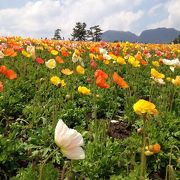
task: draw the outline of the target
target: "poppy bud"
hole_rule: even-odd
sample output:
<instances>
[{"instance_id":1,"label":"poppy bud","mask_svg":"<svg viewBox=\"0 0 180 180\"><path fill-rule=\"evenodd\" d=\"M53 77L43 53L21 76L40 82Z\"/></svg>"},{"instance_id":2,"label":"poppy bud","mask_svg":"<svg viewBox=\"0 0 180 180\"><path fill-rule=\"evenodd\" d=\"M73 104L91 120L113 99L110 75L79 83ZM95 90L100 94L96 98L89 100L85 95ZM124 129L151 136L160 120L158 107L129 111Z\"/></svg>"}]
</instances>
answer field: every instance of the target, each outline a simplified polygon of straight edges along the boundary
<instances>
[{"instance_id":1,"label":"poppy bud","mask_svg":"<svg viewBox=\"0 0 180 180\"><path fill-rule=\"evenodd\" d=\"M143 153L147 156L150 156L154 154L154 153L148 150Z\"/></svg>"},{"instance_id":2,"label":"poppy bud","mask_svg":"<svg viewBox=\"0 0 180 180\"><path fill-rule=\"evenodd\" d=\"M161 148L162 147L158 144L154 144L153 147L152 152L157 153L159 153Z\"/></svg>"},{"instance_id":3,"label":"poppy bud","mask_svg":"<svg viewBox=\"0 0 180 180\"><path fill-rule=\"evenodd\" d=\"M66 94L65 99L68 100L72 97L71 96L70 94Z\"/></svg>"}]
</instances>

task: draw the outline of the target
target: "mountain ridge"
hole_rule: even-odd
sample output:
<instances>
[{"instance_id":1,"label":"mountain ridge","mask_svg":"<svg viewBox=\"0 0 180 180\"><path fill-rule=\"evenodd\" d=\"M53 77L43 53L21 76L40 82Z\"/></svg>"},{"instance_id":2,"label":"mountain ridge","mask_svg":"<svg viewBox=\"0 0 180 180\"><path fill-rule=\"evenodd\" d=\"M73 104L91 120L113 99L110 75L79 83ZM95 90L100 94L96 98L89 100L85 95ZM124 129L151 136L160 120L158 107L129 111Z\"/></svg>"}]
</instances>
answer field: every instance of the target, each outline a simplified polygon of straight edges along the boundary
<instances>
[{"instance_id":1,"label":"mountain ridge","mask_svg":"<svg viewBox=\"0 0 180 180\"><path fill-rule=\"evenodd\" d=\"M175 29L176 28L170 28L160 27L162 28L149 29L142 31L140 35L139 36L134 33L130 32L132 31L127 31L109 30L105 31L102 35L102 40L111 42L116 41L125 41L134 42L151 43L169 43L173 41L179 34L180 36L180 31Z\"/></svg>"}]
</instances>

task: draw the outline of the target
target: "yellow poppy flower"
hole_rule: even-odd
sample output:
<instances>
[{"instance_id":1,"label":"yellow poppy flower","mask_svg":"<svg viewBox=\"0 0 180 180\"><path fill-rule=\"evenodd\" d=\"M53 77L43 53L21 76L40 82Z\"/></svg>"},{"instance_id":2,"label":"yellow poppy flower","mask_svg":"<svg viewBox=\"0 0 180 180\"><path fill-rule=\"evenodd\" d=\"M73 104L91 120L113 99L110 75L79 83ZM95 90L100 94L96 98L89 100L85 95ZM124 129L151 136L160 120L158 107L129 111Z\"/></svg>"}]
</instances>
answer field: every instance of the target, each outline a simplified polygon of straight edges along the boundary
<instances>
[{"instance_id":1,"label":"yellow poppy flower","mask_svg":"<svg viewBox=\"0 0 180 180\"><path fill-rule=\"evenodd\" d=\"M148 101L141 99L140 100L136 102L133 106L133 108L136 114L140 115L147 114L152 115L156 115L158 112L155 105L152 103Z\"/></svg>"},{"instance_id":2,"label":"yellow poppy flower","mask_svg":"<svg viewBox=\"0 0 180 180\"><path fill-rule=\"evenodd\" d=\"M62 87L66 85L66 84L63 79L62 81L58 76L52 76L50 80L52 84L58 87Z\"/></svg>"},{"instance_id":3,"label":"yellow poppy flower","mask_svg":"<svg viewBox=\"0 0 180 180\"><path fill-rule=\"evenodd\" d=\"M161 79L165 77L165 75L161 73L160 73L156 70L153 68L151 70L151 76L157 79Z\"/></svg>"},{"instance_id":4,"label":"yellow poppy flower","mask_svg":"<svg viewBox=\"0 0 180 180\"><path fill-rule=\"evenodd\" d=\"M113 54L110 53L109 56L112 58L110 59L117 60L117 56Z\"/></svg>"},{"instance_id":5,"label":"yellow poppy flower","mask_svg":"<svg viewBox=\"0 0 180 180\"><path fill-rule=\"evenodd\" d=\"M53 59L48 60L46 63L45 61L46 67L48 67L50 69L54 69L56 66L56 61Z\"/></svg>"},{"instance_id":6,"label":"yellow poppy flower","mask_svg":"<svg viewBox=\"0 0 180 180\"><path fill-rule=\"evenodd\" d=\"M165 79L170 82L172 81L172 78L168 77Z\"/></svg>"},{"instance_id":7,"label":"yellow poppy flower","mask_svg":"<svg viewBox=\"0 0 180 180\"><path fill-rule=\"evenodd\" d=\"M59 77L57 76L52 76L50 80L53 85L58 86L59 85L61 81Z\"/></svg>"},{"instance_id":8,"label":"yellow poppy flower","mask_svg":"<svg viewBox=\"0 0 180 180\"><path fill-rule=\"evenodd\" d=\"M77 73L80 74L84 74L85 72L84 68L82 66L78 65L76 68Z\"/></svg>"},{"instance_id":9,"label":"yellow poppy flower","mask_svg":"<svg viewBox=\"0 0 180 180\"><path fill-rule=\"evenodd\" d=\"M160 65L158 61L152 61L152 65L156 67L159 67Z\"/></svg>"},{"instance_id":10,"label":"yellow poppy flower","mask_svg":"<svg viewBox=\"0 0 180 180\"><path fill-rule=\"evenodd\" d=\"M65 86L66 84L64 80L61 80L61 87Z\"/></svg>"},{"instance_id":11,"label":"yellow poppy flower","mask_svg":"<svg viewBox=\"0 0 180 180\"><path fill-rule=\"evenodd\" d=\"M140 67L140 61L136 60L135 57L131 56L128 58L128 63L132 65L134 67Z\"/></svg>"},{"instance_id":12,"label":"yellow poppy flower","mask_svg":"<svg viewBox=\"0 0 180 180\"><path fill-rule=\"evenodd\" d=\"M62 69L61 72L66 75L70 75L73 74L73 71L69 70L71 69L65 68L67 69Z\"/></svg>"},{"instance_id":13,"label":"yellow poppy flower","mask_svg":"<svg viewBox=\"0 0 180 180\"><path fill-rule=\"evenodd\" d=\"M172 79L172 83L177 86L180 86L180 76L176 76L176 79Z\"/></svg>"},{"instance_id":14,"label":"yellow poppy flower","mask_svg":"<svg viewBox=\"0 0 180 180\"><path fill-rule=\"evenodd\" d=\"M118 61L116 62L123 65L127 63L125 61L124 58L120 57L119 57L118 57L116 61Z\"/></svg>"},{"instance_id":15,"label":"yellow poppy flower","mask_svg":"<svg viewBox=\"0 0 180 180\"><path fill-rule=\"evenodd\" d=\"M84 95L90 95L91 94L90 89L87 88L83 86L79 86L78 88L78 92Z\"/></svg>"},{"instance_id":16,"label":"yellow poppy flower","mask_svg":"<svg viewBox=\"0 0 180 180\"><path fill-rule=\"evenodd\" d=\"M31 56L31 54L24 50L23 49L22 53L25 57L30 58Z\"/></svg>"},{"instance_id":17,"label":"yellow poppy flower","mask_svg":"<svg viewBox=\"0 0 180 180\"><path fill-rule=\"evenodd\" d=\"M109 60L104 60L103 63L107 65L110 63Z\"/></svg>"},{"instance_id":18,"label":"yellow poppy flower","mask_svg":"<svg viewBox=\"0 0 180 180\"><path fill-rule=\"evenodd\" d=\"M51 54L56 56L57 54L58 56L58 51L56 50L51 50Z\"/></svg>"},{"instance_id":19,"label":"yellow poppy flower","mask_svg":"<svg viewBox=\"0 0 180 180\"><path fill-rule=\"evenodd\" d=\"M90 52L89 56L91 60L98 58L95 56L97 55L95 55L91 53Z\"/></svg>"}]
</instances>

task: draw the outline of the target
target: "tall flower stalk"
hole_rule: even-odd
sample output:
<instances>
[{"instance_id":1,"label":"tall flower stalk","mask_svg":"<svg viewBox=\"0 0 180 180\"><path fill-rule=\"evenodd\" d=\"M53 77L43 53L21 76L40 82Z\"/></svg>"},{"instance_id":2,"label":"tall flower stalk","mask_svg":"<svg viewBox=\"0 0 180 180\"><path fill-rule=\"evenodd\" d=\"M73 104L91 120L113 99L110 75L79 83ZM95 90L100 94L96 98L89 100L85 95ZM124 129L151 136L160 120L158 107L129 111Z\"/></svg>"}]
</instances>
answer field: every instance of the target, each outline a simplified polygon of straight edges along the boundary
<instances>
[{"instance_id":1,"label":"tall flower stalk","mask_svg":"<svg viewBox=\"0 0 180 180\"><path fill-rule=\"evenodd\" d=\"M148 116L144 115L143 120L142 135L142 143L141 154L141 158L140 173L140 180L144 180L145 179L146 169L146 157L145 153L146 141L147 137L146 128L146 123L147 117Z\"/></svg>"},{"instance_id":2,"label":"tall flower stalk","mask_svg":"<svg viewBox=\"0 0 180 180\"><path fill-rule=\"evenodd\" d=\"M146 152L147 138L148 140L147 133L147 127L148 115L156 115L158 112L155 105L152 103L148 101L141 99L140 100L136 102L133 106L133 108L136 114L142 116L143 116L143 120L142 135L142 142L141 153L141 157L140 174L140 180L145 180L146 170L146 158L147 150ZM148 148L149 153L151 153L148 155L152 155L154 153L150 151L149 150Z\"/></svg>"},{"instance_id":3,"label":"tall flower stalk","mask_svg":"<svg viewBox=\"0 0 180 180\"><path fill-rule=\"evenodd\" d=\"M176 178L174 170L172 163L172 157L173 153L171 152L173 152L173 148L175 148L178 152L179 154L180 151L178 147L174 145L171 147L169 161L169 163L166 168L166 173L165 180L176 180Z\"/></svg>"}]
</instances>

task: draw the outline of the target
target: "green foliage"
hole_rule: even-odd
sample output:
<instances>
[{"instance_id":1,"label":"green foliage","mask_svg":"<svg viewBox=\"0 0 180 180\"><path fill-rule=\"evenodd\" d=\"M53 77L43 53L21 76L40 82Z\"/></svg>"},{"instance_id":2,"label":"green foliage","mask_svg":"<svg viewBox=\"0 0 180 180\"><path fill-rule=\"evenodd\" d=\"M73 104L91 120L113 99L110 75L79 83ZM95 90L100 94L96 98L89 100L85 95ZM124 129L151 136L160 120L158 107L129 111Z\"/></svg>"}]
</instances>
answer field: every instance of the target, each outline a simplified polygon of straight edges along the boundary
<instances>
[{"instance_id":1,"label":"green foliage","mask_svg":"<svg viewBox=\"0 0 180 180\"><path fill-rule=\"evenodd\" d=\"M102 120L97 121L92 121L89 125L89 131L84 134L84 139L85 137L86 144L85 148L86 156L85 160L81 161L73 161L71 165L70 171L68 171L66 176L69 178L78 179L108 179L115 174L121 174L125 177L130 170L129 168L130 166L134 167L135 163L135 154L131 153L133 151L137 148L138 144L136 139L136 143L132 147L131 145L134 138L129 138L123 141L118 141L120 140L113 139L107 135L108 121Z\"/></svg>"},{"instance_id":2,"label":"green foliage","mask_svg":"<svg viewBox=\"0 0 180 180\"><path fill-rule=\"evenodd\" d=\"M38 169L35 167L33 167L33 164L31 164L26 168L21 169L16 173L18 174L14 177L10 179L12 180L33 180L38 179L39 175ZM59 174L58 169L55 169L52 163L49 163L45 165L43 169L43 174L42 176L43 180L58 180Z\"/></svg>"},{"instance_id":3,"label":"green foliage","mask_svg":"<svg viewBox=\"0 0 180 180\"><path fill-rule=\"evenodd\" d=\"M72 38L72 40L81 41L85 41L86 39L87 32L86 31L86 23L82 22L84 23L77 22L75 27L73 29L73 33L71 34Z\"/></svg>"},{"instance_id":4,"label":"green foliage","mask_svg":"<svg viewBox=\"0 0 180 180\"><path fill-rule=\"evenodd\" d=\"M95 41L96 42L101 40L101 35L103 34L101 29L99 25L97 25L90 27L90 29L86 32L88 33L88 37L89 37L91 41Z\"/></svg>"},{"instance_id":5,"label":"green foliage","mask_svg":"<svg viewBox=\"0 0 180 180\"><path fill-rule=\"evenodd\" d=\"M112 179L133 180L138 179L139 174L141 139L141 133L137 133L137 129L142 128L142 120L133 111L133 104L141 98L153 102L156 106L159 112L159 116L149 119L148 123L149 127L148 131L151 144L158 143L161 145L161 152L147 158L147 177L151 178L149 175L157 171L164 179L166 167L169 162L169 154L171 146L175 145L179 147L179 118L180 100L179 87L167 81L165 85L160 85L154 82L150 77L150 72L153 67L151 62L160 58L154 54L159 47L148 46L149 52L152 56L148 59L149 65L136 68L127 63L126 65L121 65L117 63L113 64L114 59L111 59L109 64L105 65L103 60L96 60L97 68L105 71L108 75L107 81L110 85L110 89L102 89L97 86L94 77L95 70L89 67L90 61L89 54L93 52L94 46L86 46L91 42L86 42L79 45L74 42L70 47L65 43L64 45L69 53L69 57L63 57L59 49L59 56L64 60L64 64L57 64L57 68L50 70L44 64L40 65L33 59L22 56L20 51L16 57L5 57L1 60L1 64L13 69L17 74L17 80L9 80L0 74L0 78L4 85L4 91L0 93L0 179L18 179L26 180L37 179L39 176L39 167L53 150L57 152L48 159L43 168L43 179L52 180L60 178L60 174L63 167L64 161L68 161L61 153L54 143L54 129L59 118L61 118L68 126L81 132L84 138L85 144L84 148L86 156L84 160L70 162L65 172L66 178L75 179ZM130 55L134 56L138 52L142 53L147 47L144 45L135 45L126 43L122 44L117 43L105 45L104 48L118 56L126 58ZM130 136L123 139L114 139L108 135L109 123L112 120L125 121L133 126L132 127ZM32 44L38 47L42 46L44 50L36 49L36 56L42 58L45 61L56 57L49 52L50 48L60 49L64 46L59 42L54 40L48 47L47 41L37 42L33 41ZM112 76L113 72L117 72L124 80L128 82L129 88L123 89L113 82ZM162 65L157 68L159 72L163 73L168 77L175 78L179 73L177 68L173 74L167 66ZM50 78L55 75L66 81L67 85L59 88L51 84ZM177 151L172 151L172 165L174 169L174 174L179 177L177 173L179 167L177 160L179 155ZM75 48L79 49L83 62L72 63L71 57L74 52ZM78 86L87 86L91 91L91 95L87 96L77 93ZM85 36L86 24L80 22L78 25L82 30L82 35L75 36L75 40L85 40ZM76 65L84 63L85 73L83 76L76 73ZM62 68L69 68L74 71L74 75L66 76L61 73ZM179 55L176 51L168 46L166 50L171 54ZM27 46L26 41L21 45L25 50ZM166 58L164 49L163 54L161 58ZM102 43L98 43L96 47L101 47ZM91 78L91 82L87 82L87 78ZM93 35L94 40L100 40ZM93 53L97 56L100 54ZM65 97L69 94L69 98ZM122 133L120 128L119 133Z\"/></svg>"},{"instance_id":6,"label":"green foliage","mask_svg":"<svg viewBox=\"0 0 180 180\"><path fill-rule=\"evenodd\" d=\"M54 35L53 39L57 40L61 40L61 34L60 36L61 30L62 29L56 29Z\"/></svg>"},{"instance_id":7,"label":"green foliage","mask_svg":"<svg viewBox=\"0 0 180 180\"><path fill-rule=\"evenodd\" d=\"M173 43L176 44L180 44L180 34L178 37L173 40Z\"/></svg>"}]
</instances>

